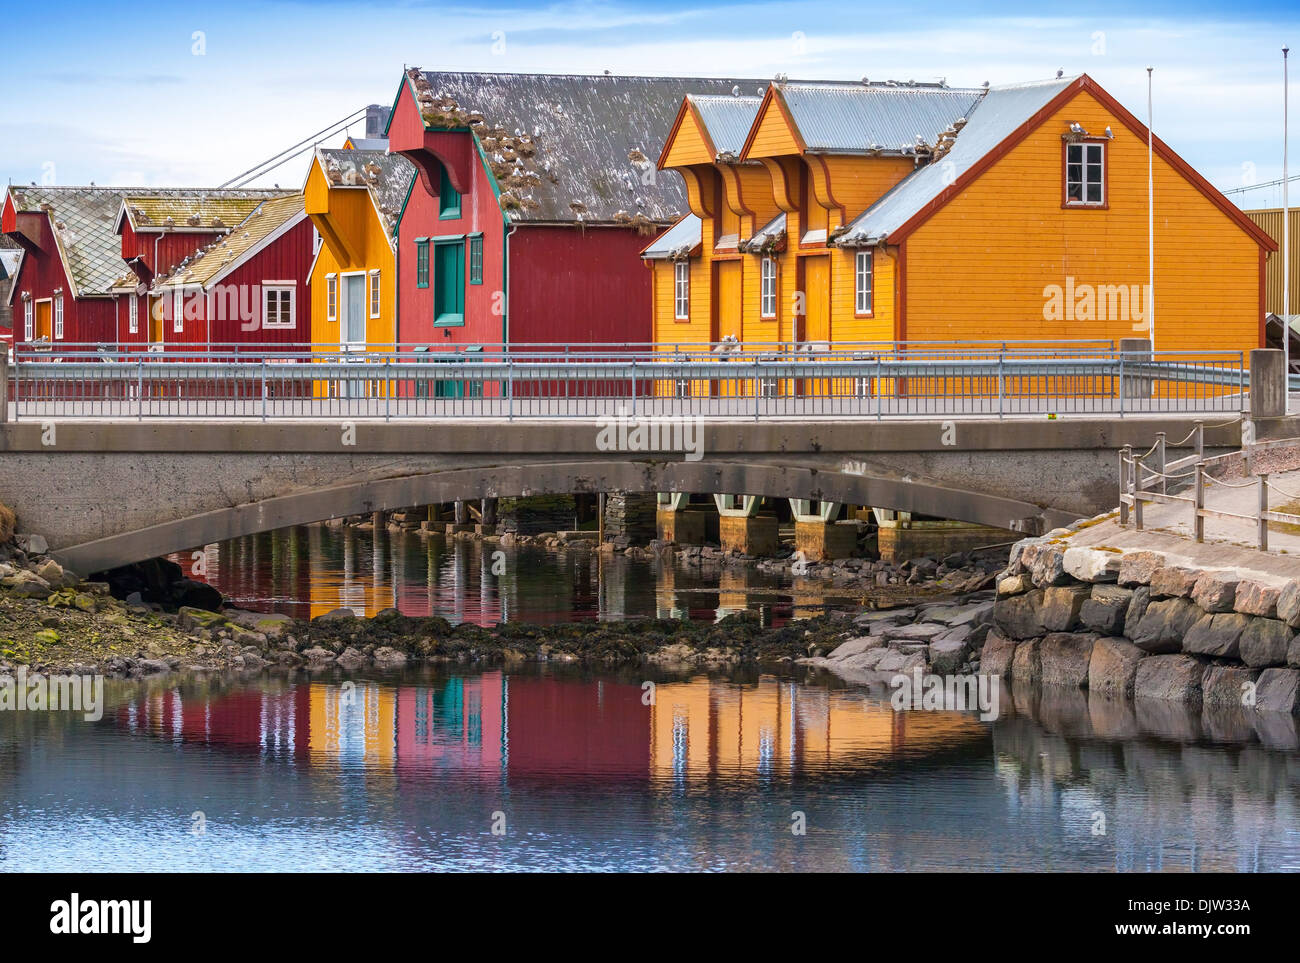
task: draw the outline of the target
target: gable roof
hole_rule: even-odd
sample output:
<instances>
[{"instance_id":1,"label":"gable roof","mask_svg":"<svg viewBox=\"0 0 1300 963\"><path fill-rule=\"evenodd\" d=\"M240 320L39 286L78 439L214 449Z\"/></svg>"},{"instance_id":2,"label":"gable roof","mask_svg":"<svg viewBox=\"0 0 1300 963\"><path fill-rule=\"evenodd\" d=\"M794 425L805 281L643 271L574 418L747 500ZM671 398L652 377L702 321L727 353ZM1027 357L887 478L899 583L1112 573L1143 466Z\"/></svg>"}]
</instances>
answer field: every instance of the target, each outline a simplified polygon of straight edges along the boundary
<instances>
[{"instance_id":1,"label":"gable roof","mask_svg":"<svg viewBox=\"0 0 1300 963\"><path fill-rule=\"evenodd\" d=\"M834 242L847 246L900 241L984 171L1078 93L1086 90L1129 130L1145 141L1148 128L1086 74L1075 77L989 88L941 160L919 167L848 224ZM1160 139L1152 135L1153 150L1266 250L1278 248L1265 232Z\"/></svg>"},{"instance_id":2,"label":"gable roof","mask_svg":"<svg viewBox=\"0 0 1300 963\"><path fill-rule=\"evenodd\" d=\"M361 137L356 138L348 137L345 141L344 149L386 151L388 146L388 142L387 138Z\"/></svg>"},{"instance_id":3,"label":"gable roof","mask_svg":"<svg viewBox=\"0 0 1300 963\"><path fill-rule=\"evenodd\" d=\"M330 186L365 187L391 241L403 205L414 181L417 172L414 164L399 154L391 154L384 150L342 149L317 149L316 161Z\"/></svg>"},{"instance_id":4,"label":"gable roof","mask_svg":"<svg viewBox=\"0 0 1300 963\"><path fill-rule=\"evenodd\" d=\"M306 217L304 194L298 193L266 199L228 234L212 244L184 260L166 276L155 280L155 287L206 287L218 281Z\"/></svg>"},{"instance_id":5,"label":"gable roof","mask_svg":"<svg viewBox=\"0 0 1300 963\"><path fill-rule=\"evenodd\" d=\"M55 241L73 297L105 296L122 267L120 240L115 233L116 218L123 198L131 189L114 188L10 185L7 193L18 213L47 213Z\"/></svg>"},{"instance_id":6,"label":"gable roof","mask_svg":"<svg viewBox=\"0 0 1300 963\"><path fill-rule=\"evenodd\" d=\"M114 228L120 232L123 218L138 232L170 231L208 232L228 230L248 216L262 201L270 197L285 196L292 191L273 189L173 189L151 192L131 193L124 198Z\"/></svg>"},{"instance_id":7,"label":"gable roof","mask_svg":"<svg viewBox=\"0 0 1300 963\"><path fill-rule=\"evenodd\" d=\"M473 130L486 164L502 191L502 204L512 221L625 224L637 220L667 224L687 208L684 186L678 177L648 176L654 163L649 154L662 145L687 94L730 96L733 89L760 90L767 81L705 78L445 72L424 72L412 68L404 80L419 107L427 130Z\"/></svg>"},{"instance_id":8,"label":"gable roof","mask_svg":"<svg viewBox=\"0 0 1300 963\"><path fill-rule=\"evenodd\" d=\"M738 159L763 99L759 96L719 95L691 95L686 98L694 108L719 158L733 157Z\"/></svg>"}]
</instances>

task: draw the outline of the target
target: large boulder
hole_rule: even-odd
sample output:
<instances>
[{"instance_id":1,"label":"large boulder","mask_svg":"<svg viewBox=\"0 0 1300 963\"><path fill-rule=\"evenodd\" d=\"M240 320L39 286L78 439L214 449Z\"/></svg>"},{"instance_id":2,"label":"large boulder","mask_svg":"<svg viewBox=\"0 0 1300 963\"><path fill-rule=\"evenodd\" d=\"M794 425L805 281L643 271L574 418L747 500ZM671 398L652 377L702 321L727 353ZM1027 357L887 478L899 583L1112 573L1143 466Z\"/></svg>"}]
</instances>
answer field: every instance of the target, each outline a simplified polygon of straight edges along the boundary
<instances>
[{"instance_id":1,"label":"large boulder","mask_svg":"<svg viewBox=\"0 0 1300 963\"><path fill-rule=\"evenodd\" d=\"M1153 576L1164 564L1164 557L1157 553L1146 551L1139 551L1124 554L1121 559L1118 577L1119 585L1127 587L1149 586Z\"/></svg>"},{"instance_id":2,"label":"large boulder","mask_svg":"<svg viewBox=\"0 0 1300 963\"><path fill-rule=\"evenodd\" d=\"M1255 683L1260 673L1258 669L1217 663L1206 668L1202 681L1203 703L1207 706L1230 706L1239 708L1243 706L1243 698L1247 687Z\"/></svg>"},{"instance_id":3,"label":"large boulder","mask_svg":"<svg viewBox=\"0 0 1300 963\"><path fill-rule=\"evenodd\" d=\"M1090 583L1115 582L1118 577L1122 557L1120 553L1085 547L1072 547L1065 550L1063 561L1065 572L1076 580Z\"/></svg>"},{"instance_id":4,"label":"large boulder","mask_svg":"<svg viewBox=\"0 0 1300 963\"><path fill-rule=\"evenodd\" d=\"M1277 617L1293 628L1300 628L1300 581L1292 580L1286 583L1280 591L1276 613Z\"/></svg>"},{"instance_id":5,"label":"large boulder","mask_svg":"<svg viewBox=\"0 0 1300 963\"><path fill-rule=\"evenodd\" d=\"M874 648L878 648L884 645L882 638L871 636L864 636L851 638L833 650L826 658L833 660L841 660L856 655Z\"/></svg>"},{"instance_id":6,"label":"large boulder","mask_svg":"<svg viewBox=\"0 0 1300 963\"><path fill-rule=\"evenodd\" d=\"M1084 601L1079 611L1079 620L1085 628L1103 635L1116 636L1122 635L1129 606L1134 594L1133 590L1115 585L1099 584L1093 586L1089 598Z\"/></svg>"},{"instance_id":7,"label":"large boulder","mask_svg":"<svg viewBox=\"0 0 1300 963\"><path fill-rule=\"evenodd\" d=\"M1256 690L1256 708L1261 711L1292 713L1300 712L1300 671L1288 668L1270 668L1262 671L1258 679Z\"/></svg>"},{"instance_id":8,"label":"large boulder","mask_svg":"<svg viewBox=\"0 0 1300 963\"><path fill-rule=\"evenodd\" d=\"M996 629L992 629L987 636L980 656L980 673L999 678L1008 678L1017 644L1013 639L1008 639Z\"/></svg>"},{"instance_id":9,"label":"large boulder","mask_svg":"<svg viewBox=\"0 0 1300 963\"><path fill-rule=\"evenodd\" d=\"M180 608L177 614L179 627L185 631L208 631L226 625L229 621L224 614L197 607L184 606Z\"/></svg>"},{"instance_id":10,"label":"large boulder","mask_svg":"<svg viewBox=\"0 0 1300 963\"><path fill-rule=\"evenodd\" d=\"M1091 692L1117 696L1131 696L1138 663L1146 654L1130 641L1122 638L1098 638L1093 647L1088 672L1088 687Z\"/></svg>"},{"instance_id":11,"label":"large boulder","mask_svg":"<svg viewBox=\"0 0 1300 963\"><path fill-rule=\"evenodd\" d=\"M1183 652L1223 658L1237 658L1239 651L1238 644L1243 632L1250 621L1250 617L1237 613L1204 614L1188 631L1183 639Z\"/></svg>"},{"instance_id":12,"label":"large boulder","mask_svg":"<svg viewBox=\"0 0 1300 963\"><path fill-rule=\"evenodd\" d=\"M1206 572L1198 578L1192 592L1192 600L1207 612L1227 612L1232 611L1239 579L1230 573L1222 572Z\"/></svg>"},{"instance_id":13,"label":"large boulder","mask_svg":"<svg viewBox=\"0 0 1300 963\"><path fill-rule=\"evenodd\" d=\"M1041 611L1045 594L1040 588L1018 595L997 598L994 608L993 617L995 626L1006 636L1012 639L1031 638L1041 636L1046 632L1042 622Z\"/></svg>"},{"instance_id":14,"label":"large boulder","mask_svg":"<svg viewBox=\"0 0 1300 963\"><path fill-rule=\"evenodd\" d=\"M936 674L945 675L956 674L965 663L968 652L968 644L963 640L936 640L929 645L930 671Z\"/></svg>"},{"instance_id":15,"label":"large boulder","mask_svg":"<svg viewBox=\"0 0 1300 963\"><path fill-rule=\"evenodd\" d=\"M1041 545L1034 561L1032 572L1032 580L1035 586L1042 588L1065 583L1069 578L1064 569L1064 550L1060 545L1045 545Z\"/></svg>"},{"instance_id":16,"label":"large boulder","mask_svg":"<svg viewBox=\"0 0 1300 963\"><path fill-rule=\"evenodd\" d=\"M1149 587L1144 585L1135 589L1125 617L1123 635L1131 640L1136 636L1139 625L1151 601L1151 591Z\"/></svg>"},{"instance_id":17,"label":"large boulder","mask_svg":"<svg viewBox=\"0 0 1300 963\"><path fill-rule=\"evenodd\" d=\"M1020 643L1016 648L1012 658L1010 673L1011 679L1018 683L1028 683L1035 684L1041 682L1041 651L1042 639L1031 639Z\"/></svg>"},{"instance_id":18,"label":"large boulder","mask_svg":"<svg viewBox=\"0 0 1300 963\"><path fill-rule=\"evenodd\" d=\"M1241 660L1250 666L1263 668L1286 665L1288 660L1288 650L1295 633L1286 623L1276 619L1264 618L1256 618L1251 620L1241 635L1239 642L1239 653Z\"/></svg>"},{"instance_id":19,"label":"large boulder","mask_svg":"<svg viewBox=\"0 0 1300 963\"><path fill-rule=\"evenodd\" d=\"M1079 616L1082 605L1091 596L1091 585L1068 584L1046 588L1044 592L1043 604L1040 610L1040 618L1044 629L1050 632L1068 632L1080 626Z\"/></svg>"},{"instance_id":20,"label":"large boulder","mask_svg":"<svg viewBox=\"0 0 1300 963\"><path fill-rule=\"evenodd\" d=\"M908 642L927 642L946 631L946 626L936 623L923 623L887 627L879 636L887 642L897 641Z\"/></svg>"},{"instance_id":21,"label":"large boulder","mask_svg":"<svg viewBox=\"0 0 1300 963\"><path fill-rule=\"evenodd\" d=\"M1196 604L1185 598L1172 598L1150 602L1130 638L1137 646L1150 653L1172 653L1182 650L1183 638L1204 613Z\"/></svg>"},{"instance_id":22,"label":"large boulder","mask_svg":"<svg viewBox=\"0 0 1300 963\"><path fill-rule=\"evenodd\" d=\"M1233 607L1234 611L1249 615L1273 619L1277 616L1277 604L1279 600L1281 588L1252 580L1242 580L1237 587Z\"/></svg>"},{"instance_id":23,"label":"large boulder","mask_svg":"<svg viewBox=\"0 0 1300 963\"><path fill-rule=\"evenodd\" d=\"M876 671L883 673L910 673L915 667L925 668L926 658L922 652L907 653L902 651L888 650L886 654L876 665Z\"/></svg>"},{"instance_id":24,"label":"large boulder","mask_svg":"<svg viewBox=\"0 0 1300 963\"><path fill-rule=\"evenodd\" d=\"M1165 565L1155 571L1151 577L1150 586L1152 596L1156 598L1185 597L1190 596L1201 573L1184 567Z\"/></svg>"},{"instance_id":25,"label":"large boulder","mask_svg":"<svg viewBox=\"0 0 1300 963\"><path fill-rule=\"evenodd\" d=\"M1155 699L1191 703L1200 701L1205 664L1195 656L1184 654L1165 654L1143 658L1138 664L1134 679L1134 699Z\"/></svg>"},{"instance_id":26,"label":"large boulder","mask_svg":"<svg viewBox=\"0 0 1300 963\"><path fill-rule=\"evenodd\" d=\"M1087 686L1090 662L1097 637L1090 633L1051 633L1042 640L1041 653L1041 679L1044 684L1059 685L1082 688Z\"/></svg>"}]
</instances>

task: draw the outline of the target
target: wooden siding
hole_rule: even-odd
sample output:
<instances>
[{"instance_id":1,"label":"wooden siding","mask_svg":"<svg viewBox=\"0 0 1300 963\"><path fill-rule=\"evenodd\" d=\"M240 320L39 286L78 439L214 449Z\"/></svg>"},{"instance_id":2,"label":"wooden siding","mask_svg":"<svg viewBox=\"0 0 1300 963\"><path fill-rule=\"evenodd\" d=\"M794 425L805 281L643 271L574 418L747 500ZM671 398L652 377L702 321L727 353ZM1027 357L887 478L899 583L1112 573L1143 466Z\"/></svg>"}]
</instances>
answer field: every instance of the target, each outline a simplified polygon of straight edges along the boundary
<instances>
[{"instance_id":1,"label":"wooden siding","mask_svg":"<svg viewBox=\"0 0 1300 963\"><path fill-rule=\"evenodd\" d=\"M1268 255L1265 278L1265 310L1279 315L1283 314L1283 291L1282 210L1278 209L1246 211L1247 216L1267 232L1278 245L1279 250ZM1300 315L1300 209L1292 208L1289 213L1290 275L1290 313Z\"/></svg>"},{"instance_id":2,"label":"wooden siding","mask_svg":"<svg viewBox=\"0 0 1300 963\"><path fill-rule=\"evenodd\" d=\"M1147 145L1087 92L1080 92L914 231L906 240L906 337L913 340L1035 338L1118 338L1138 335L1132 320L1048 321L1044 316L1046 284L1145 285L1147 280ZM1156 227L1156 325L1158 349L1247 349L1260 345L1259 245L1172 166L1157 156L1155 167ZM1061 205L1062 161L1061 136L1074 121L1095 132L1110 126L1116 134L1107 149L1109 209L1067 209Z\"/></svg>"}]
</instances>

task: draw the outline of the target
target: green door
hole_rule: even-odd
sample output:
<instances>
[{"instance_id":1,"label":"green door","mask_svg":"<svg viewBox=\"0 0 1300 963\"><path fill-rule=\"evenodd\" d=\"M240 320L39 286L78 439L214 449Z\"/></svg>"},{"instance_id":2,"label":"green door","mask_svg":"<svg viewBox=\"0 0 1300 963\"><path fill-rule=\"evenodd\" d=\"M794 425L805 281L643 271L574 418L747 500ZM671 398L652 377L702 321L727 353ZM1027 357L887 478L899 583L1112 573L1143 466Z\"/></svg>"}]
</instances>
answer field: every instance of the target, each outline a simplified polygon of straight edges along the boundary
<instances>
[{"instance_id":1,"label":"green door","mask_svg":"<svg viewBox=\"0 0 1300 963\"><path fill-rule=\"evenodd\" d=\"M459 326L464 324L464 243L459 242L436 244L434 256L435 279L434 302L435 326Z\"/></svg>"}]
</instances>

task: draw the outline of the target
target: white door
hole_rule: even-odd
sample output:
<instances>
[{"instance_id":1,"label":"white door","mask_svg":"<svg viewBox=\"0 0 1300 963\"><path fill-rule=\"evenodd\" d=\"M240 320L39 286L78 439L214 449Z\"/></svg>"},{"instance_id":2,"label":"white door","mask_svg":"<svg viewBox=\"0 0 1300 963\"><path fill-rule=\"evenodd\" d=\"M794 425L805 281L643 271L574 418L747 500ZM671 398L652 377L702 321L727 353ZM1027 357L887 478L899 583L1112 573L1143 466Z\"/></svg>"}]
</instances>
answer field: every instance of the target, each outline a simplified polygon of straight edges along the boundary
<instances>
[{"instance_id":1,"label":"white door","mask_svg":"<svg viewBox=\"0 0 1300 963\"><path fill-rule=\"evenodd\" d=\"M349 275L344 277L344 308L343 341L349 348L364 348L366 341L366 275Z\"/></svg>"}]
</instances>

